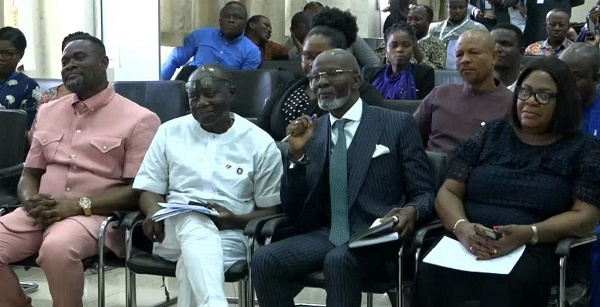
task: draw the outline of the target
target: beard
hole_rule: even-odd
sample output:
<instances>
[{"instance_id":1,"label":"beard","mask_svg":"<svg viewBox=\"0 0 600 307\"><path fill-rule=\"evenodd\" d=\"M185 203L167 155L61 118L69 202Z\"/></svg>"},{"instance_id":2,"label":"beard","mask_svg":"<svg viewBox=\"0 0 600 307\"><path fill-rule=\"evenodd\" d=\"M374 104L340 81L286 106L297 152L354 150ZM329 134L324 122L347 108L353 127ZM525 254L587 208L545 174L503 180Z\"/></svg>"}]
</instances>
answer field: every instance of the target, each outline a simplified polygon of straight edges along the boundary
<instances>
[{"instance_id":1,"label":"beard","mask_svg":"<svg viewBox=\"0 0 600 307\"><path fill-rule=\"evenodd\" d=\"M85 78L82 76L78 76L75 78L70 78L65 82L64 83L65 86L70 92L75 93L79 93L85 86Z\"/></svg>"},{"instance_id":2,"label":"beard","mask_svg":"<svg viewBox=\"0 0 600 307\"><path fill-rule=\"evenodd\" d=\"M325 111L329 111L338 109L344 106L348 101L350 97L351 91L352 90L348 89L348 94L342 97L337 97L330 101L323 101L322 99L318 98L318 104L319 108Z\"/></svg>"}]
</instances>

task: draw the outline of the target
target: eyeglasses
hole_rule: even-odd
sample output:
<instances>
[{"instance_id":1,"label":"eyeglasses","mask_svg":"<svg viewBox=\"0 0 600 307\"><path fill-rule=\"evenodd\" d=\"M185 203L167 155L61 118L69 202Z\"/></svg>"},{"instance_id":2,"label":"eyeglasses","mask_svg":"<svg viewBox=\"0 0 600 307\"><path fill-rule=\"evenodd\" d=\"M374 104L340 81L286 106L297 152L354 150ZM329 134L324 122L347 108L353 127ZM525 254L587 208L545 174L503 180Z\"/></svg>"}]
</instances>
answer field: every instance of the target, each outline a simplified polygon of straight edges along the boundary
<instances>
[{"instance_id":1,"label":"eyeglasses","mask_svg":"<svg viewBox=\"0 0 600 307\"><path fill-rule=\"evenodd\" d=\"M17 53L13 51L9 50L0 50L0 59L9 60L13 58Z\"/></svg>"},{"instance_id":2,"label":"eyeglasses","mask_svg":"<svg viewBox=\"0 0 600 307\"><path fill-rule=\"evenodd\" d=\"M541 105L545 105L550 103L551 99L557 97L557 94L553 94L545 92L533 92L529 89L517 86L516 88L515 86L515 93L518 99L524 101L528 99L532 96L534 97L535 101Z\"/></svg>"},{"instance_id":3,"label":"eyeglasses","mask_svg":"<svg viewBox=\"0 0 600 307\"><path fill-rule=\"evenodd\" d=\"M334 80L340 76L344 73L357 73L357 71L349 69L343 70L345 69L331 69L321 72L314 71L314 72L309 73L307 77L311 86L313 86L324 76L330 81Z\"/></svg>"},{"instance_id":4,"label":"eyeglasses","mask_svg":"<svg viewBox=\"0 0 600 307\"><path fill-rule=\"evenodd\" d=\"M217 84L219 81L226 82L231 85L231 81L229 80L213 76L206 76L196 80L192 80L185 83L185 88L186 92L191 93L195 92L199 87L204 88L214 88Z\"/></svg>"}]
</instances>

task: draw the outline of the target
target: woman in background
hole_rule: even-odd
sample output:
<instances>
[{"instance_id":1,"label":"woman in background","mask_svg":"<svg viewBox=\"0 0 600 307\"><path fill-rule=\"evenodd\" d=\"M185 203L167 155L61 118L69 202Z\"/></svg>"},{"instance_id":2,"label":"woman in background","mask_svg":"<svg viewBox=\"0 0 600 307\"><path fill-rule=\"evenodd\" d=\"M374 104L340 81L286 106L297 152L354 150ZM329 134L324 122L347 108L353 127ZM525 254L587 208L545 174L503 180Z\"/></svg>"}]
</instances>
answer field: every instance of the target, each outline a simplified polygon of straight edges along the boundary
<instances>
[{"instance_id":1,"label":"woman in background","mask_svg":"<svg viewBox=\"0 0 600 307\"><path fill-rule=\"evenodd\" d=\"M413 56L413 48L417 43L415 34L411 27L404 23L392 25L386 33L386 54L389 64L383 67L367 67L363 69L364 79L378 89L384 99L393 100L421 100L431 92L435 85L435 74L434 69L428 66L417 64L412 64L411 60Z\"/></svg>"},{"instance_id":2,"label":"woman in background","mask_svg":"<svg viewBox=\"0 0 600 307\"><path fill-rule=\"evenodd\" d=\"M0 109L21 109L26 111L28 116L27 129L29 130L34 120L37 111L37 107L41 98L41 91L37 82L23 73L19 73L16 69L24 54L27 44L25 36L19 29L11 27L4 27L0 29L0 81Z\"/></svg>"},{"instance_id":3,"label":"woman in background","mask_svg":"<svg viewBox=\"0 0 600 307\"><path fill-rule=\"evenodd\" d=\"M289 123L304 114L314 114L321 115L327 113L318 107L317 98L309 86L308 78L304 77L300 79L288 82L282 85L279 90L274 93L266 104L266 114L271 114L270 121L268 117L266 123L262 123L260 127L266 127L265 131L269 131L275 140L282 140L286 135L286 128ZM311 72L314 59L322 52L332 49L347 49L347 43L345 35L341 32L331 28L322 26L317 26L310 31L305 40L301 54L301 64L305 76ZM363 102L373 105L381 105L383 100L381 96L375 88L364 81L360 88L360 95Z\"/></svg>"}]
</instances>

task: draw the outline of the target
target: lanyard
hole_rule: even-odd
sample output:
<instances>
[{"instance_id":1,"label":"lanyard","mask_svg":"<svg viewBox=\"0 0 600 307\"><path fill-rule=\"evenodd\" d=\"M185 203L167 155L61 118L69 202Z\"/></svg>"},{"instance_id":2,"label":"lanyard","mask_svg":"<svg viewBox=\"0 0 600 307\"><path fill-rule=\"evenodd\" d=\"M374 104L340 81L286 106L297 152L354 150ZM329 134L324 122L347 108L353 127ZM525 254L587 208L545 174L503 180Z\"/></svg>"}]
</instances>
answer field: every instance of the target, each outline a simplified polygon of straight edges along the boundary
<instances>
[{"instance_id":1,"label":"lanyard","mask_svg":"<svg viewBox=\"0 0 600 307\"><path fill-rule=\"evenodd\" d=\"M457 26L453 29L452 29L445 35L443 35L445 29L447 25L448 20L445 20L443 24L443 26L439 35L440 40L444 40L445 39L452 34L452 33L466 25L466 24L469 20L467 16L463 22L462 22Z\"/></svg>"}]
</instances>

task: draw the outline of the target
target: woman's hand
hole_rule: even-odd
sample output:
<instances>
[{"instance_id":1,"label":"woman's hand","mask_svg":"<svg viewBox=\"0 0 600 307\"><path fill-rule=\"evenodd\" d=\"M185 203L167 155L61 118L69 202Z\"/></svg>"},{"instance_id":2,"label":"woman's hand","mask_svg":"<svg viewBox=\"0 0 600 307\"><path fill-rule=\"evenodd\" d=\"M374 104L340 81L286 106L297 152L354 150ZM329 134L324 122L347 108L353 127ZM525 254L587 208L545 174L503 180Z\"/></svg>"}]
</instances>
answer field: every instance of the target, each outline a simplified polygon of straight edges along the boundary
<instances>
[{"instance_id":1,"label":"woman's hand","mask_svg":"<svg viewBox=\"0 0 600 307\"><path fill-rule=\"evenodd\" d=\"M483 255L477 258L479 260L484 260L497 258L508 254L514 250L530 242L533 236L533 231L530 225L507 225L505 226L495 226L494 229L497 232L502 233L503 236L497 240L488 240L489 247L492 249L492 253L488 255Z\"/></svg>"},{"instance_id":2,"label":"woman's hand","mask_svg":"<svg viewBox=\"0 0 600 307\"><path fill-rule=\"evenodd\" d=\"M493 252L493 248L488 243L491 239L486 238L476 233L475 229L475 225L480 225L468 222L462 222L457 225L455 230L455 234L457 238L463 245L467 249L472 253L477 256L477 259L484 259L481 257L489 257Z\"/></svg>"}]
</instances>

